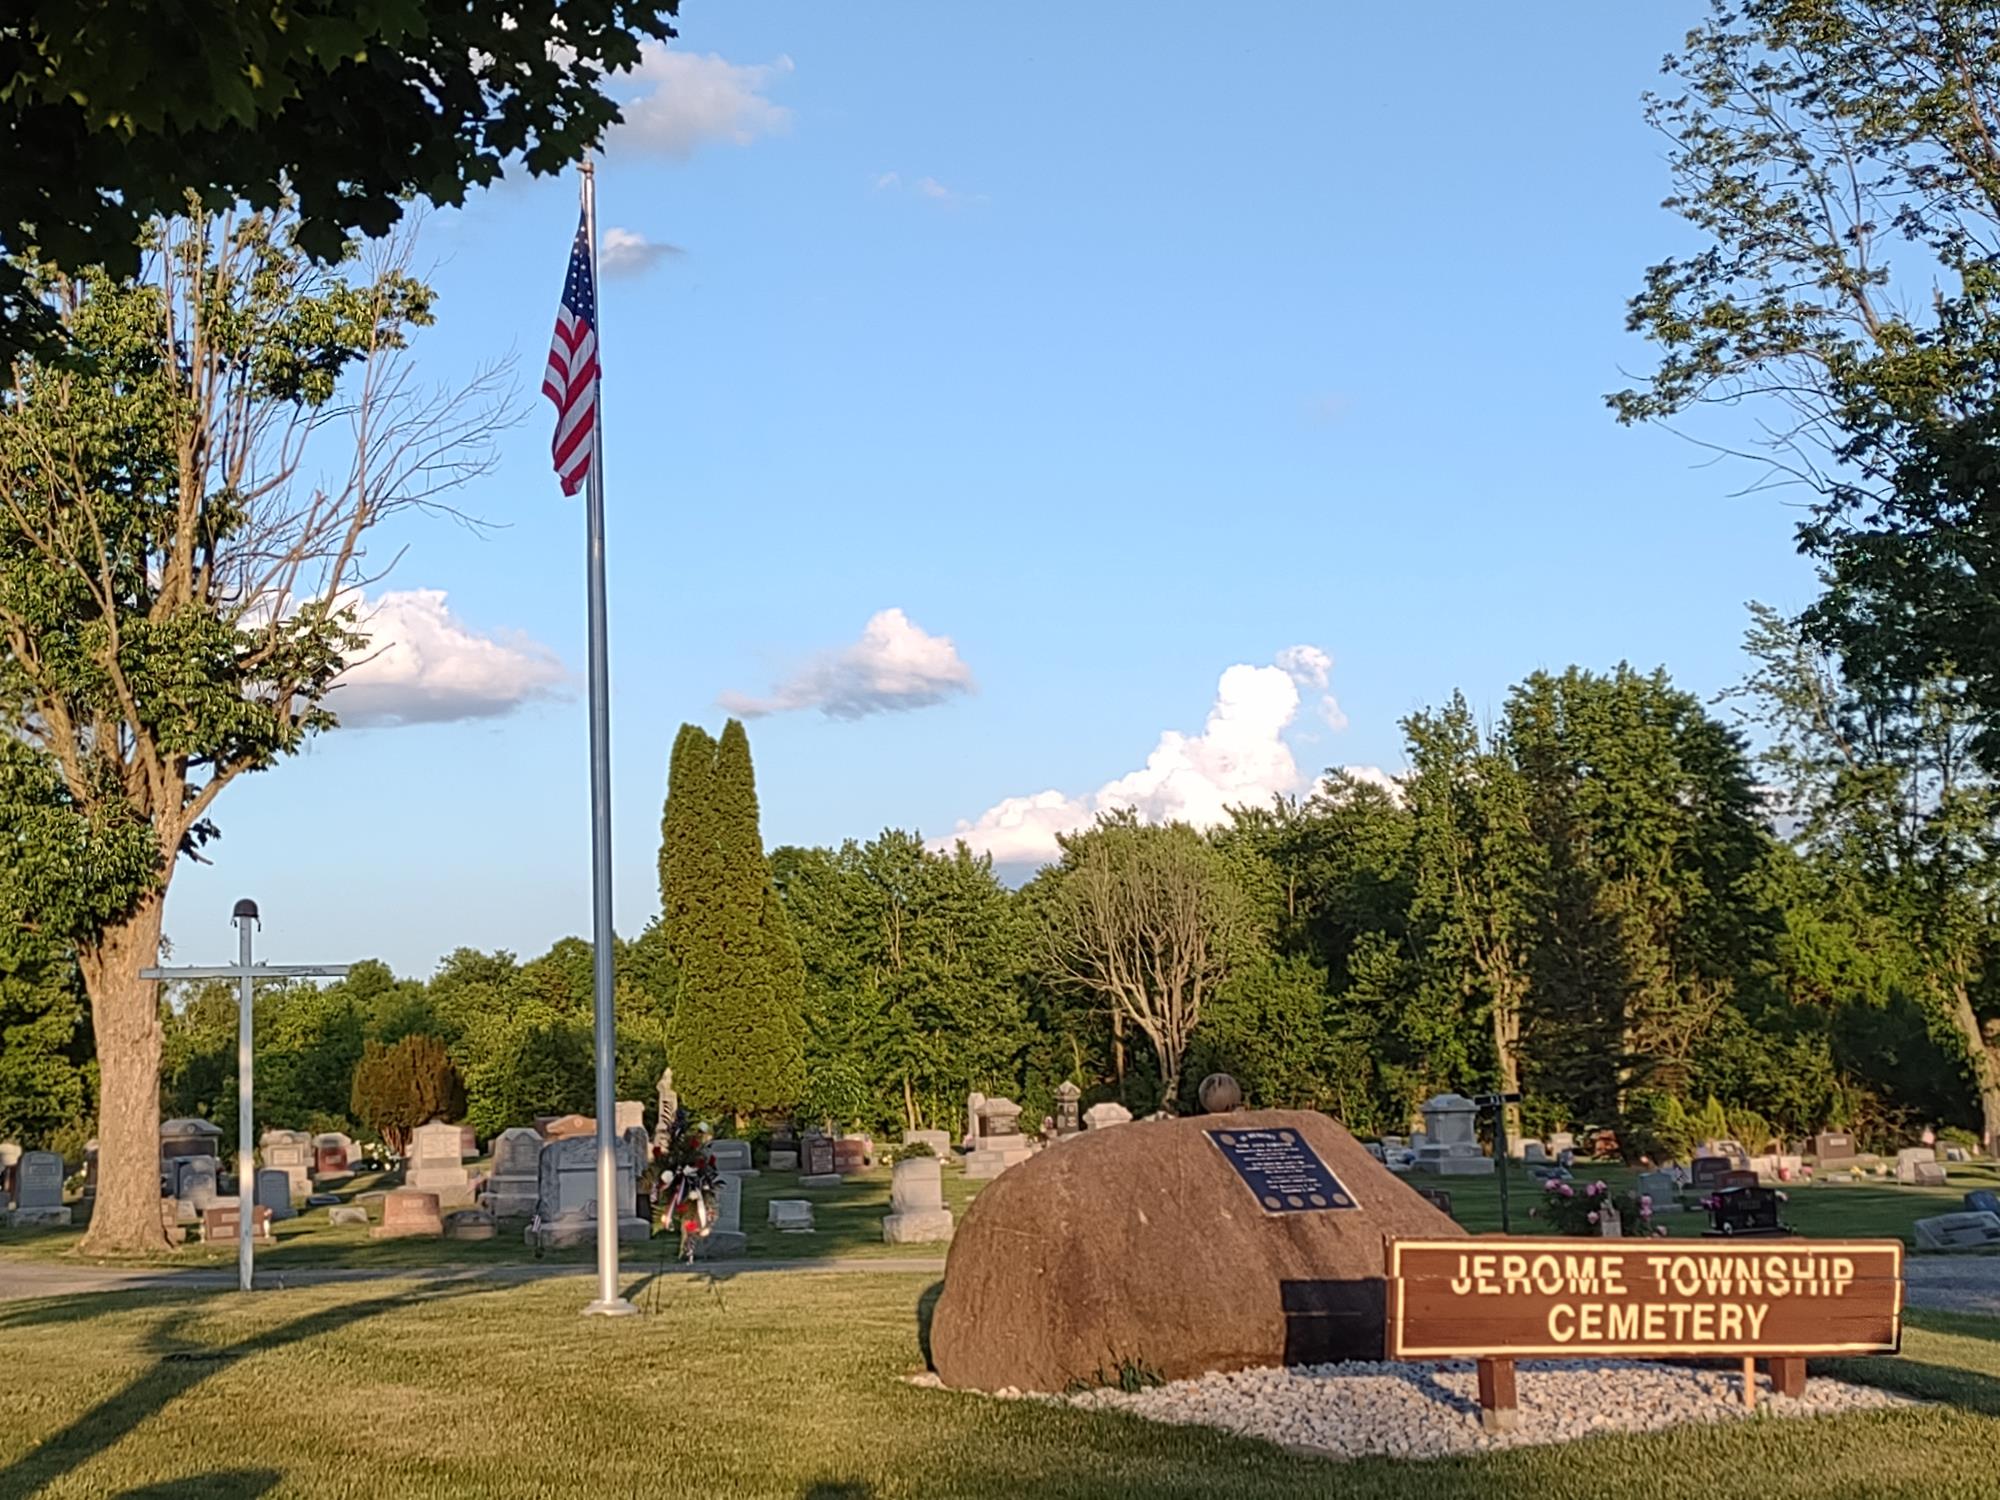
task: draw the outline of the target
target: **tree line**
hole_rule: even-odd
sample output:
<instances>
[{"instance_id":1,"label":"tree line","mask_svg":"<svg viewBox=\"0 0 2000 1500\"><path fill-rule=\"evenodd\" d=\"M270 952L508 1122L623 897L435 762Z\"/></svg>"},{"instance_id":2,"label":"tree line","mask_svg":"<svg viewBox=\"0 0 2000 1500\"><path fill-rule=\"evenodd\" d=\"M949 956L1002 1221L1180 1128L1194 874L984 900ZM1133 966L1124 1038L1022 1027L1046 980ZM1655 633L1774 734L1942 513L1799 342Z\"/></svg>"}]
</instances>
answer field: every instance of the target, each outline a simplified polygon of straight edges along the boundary
<instances>
[{"instance_id":1,"label":"tree line","mask_svg":"<svg viewBox=\"0 0 2000 1500\"><path fill-rule=\"evenodd\" d=\"M1253 1105L1325 1109L1364 1134L1403 1131L1432 1092L1521 1092L1516 1131L1613 1129L1630 1153L1680 1154L1706 1125L1794 1138L1835 1126L1887 1145L1928 1123L1991 1138L1996 1113L1992 904L2000 869L1994 786L1965 752L1974 730L1942 690L1863 702L1792 623L1759 608L1747 642L1757 669L1739 692L1708 706L1658 672L1536 672L1486 726L1460 695L1403 723L1407 770L1393 788L1332 771L1310 796L1239 809L1210 831L1113 815L1063 838L1061 859L1012 889L983 857L894 829L835 848L762 848L748 738L733 720L718 739L687 725L674 745L661 848L662 915L616 953L618 1096L647 1100L668 1061L691 1108L742 1127L790 1118L884 1131L958 1126L969 1090L1017 1097L1038 1121L1064 1081L1137 1110L1190 1109L1203 1074L1230 1071ZM571 938L531 961L459 949L422 981L368 962L334 985L276 984L259 993L260 1116L303 1129L359 1129L353 1076L366 1051L418 1035L440 1043L462 1083L466 1119L487 1136L538 1115L592 1109L591 952ZM75 975L57 963L0 980L0 1130L75 1148L88 1125L89 1051ZM234 1124L235 991L212 983L163 1003L162 1110Z\"/></svg>"}]
</instances>

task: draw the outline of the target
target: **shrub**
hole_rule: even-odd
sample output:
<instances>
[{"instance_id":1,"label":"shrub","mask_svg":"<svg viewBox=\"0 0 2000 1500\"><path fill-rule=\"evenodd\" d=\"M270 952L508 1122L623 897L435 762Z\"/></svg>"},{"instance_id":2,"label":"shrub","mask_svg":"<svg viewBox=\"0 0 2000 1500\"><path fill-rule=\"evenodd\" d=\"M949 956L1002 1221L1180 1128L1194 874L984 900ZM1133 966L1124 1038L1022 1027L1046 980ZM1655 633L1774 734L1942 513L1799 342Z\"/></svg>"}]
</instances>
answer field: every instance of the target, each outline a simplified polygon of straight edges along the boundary
<instances>
[{"instance_id":1,"label":"shrub","mask_svg":"<svg viewBox=\"0 0 2000 1500\"><path fill-rule=\"evenodd\" d=\"M415 1127L433 1119L455 1116L463 1112L464 1096L457 1074L438 1038L419 1033L408 1035L391 1047L369 1040L354 1072L351 1103L355 1116L369 1131L379 1134L391 1151L401 1156Z\"/></svg>"},{"instance_id":2,"label":"shrub","mask_svg":"<svg viewBox=\"0 0 2000 1500\"><path fill-rule=\"evenodd\" d=\"M1981 1150L1980 1138L1970 1130L1955 1126L1947 1126L1936 1130L1936 1136L1939 1145L1957 1146L1965 1150L1968 1154L1977 1155Z\"/></svg>"}]
</instances>

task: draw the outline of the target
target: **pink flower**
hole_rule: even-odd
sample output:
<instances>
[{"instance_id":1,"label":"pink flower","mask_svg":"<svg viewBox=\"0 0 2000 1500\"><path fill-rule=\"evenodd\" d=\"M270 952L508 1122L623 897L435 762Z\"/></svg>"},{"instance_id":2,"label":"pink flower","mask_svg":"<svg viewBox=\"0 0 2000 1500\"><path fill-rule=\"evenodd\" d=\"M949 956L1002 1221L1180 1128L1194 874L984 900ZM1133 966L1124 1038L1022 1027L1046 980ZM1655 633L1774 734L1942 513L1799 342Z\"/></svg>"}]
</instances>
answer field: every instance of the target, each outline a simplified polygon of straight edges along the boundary
<instances>
[{"instance_id":1,"label":"pink flower","mask_svg":"<svg viewBox=\"0 0 2000 1500\"><path fill-rule=\"evenodd\" d=\"M1563 1198L1569 1199L1574 1197L1574 1190L1569 1184L1560 1184L1560 1193Z\"/></svg>"},{"instance_id":2,"label":"pink flower","mask_svg":"<svg viewBox=\"0 0 2000 1500\"><path fill-rule=\"evenodd\" d=\"M1602 1195L1607 1189L1607 1185L1603 1180L1598 1180L1592 1184L1590 1190L1593 1195Z\"/></svg>"},{"instance_id":3,"label":"pink flower","mask_svg":"<svg viewBox=\"0 0 2000 1500\"><path fill-rule=\"evenodd\" d=\"M1561 1183L1553 1178L1544 1182L1544 1190L1546 1193L1553 1194L1557 1193L1561 1187Z\"/></svg>"},{"instance_id":4,"label":"pink flower","mask_svg":"<svg viewBox=\"0 0 2000 1500\"><path fill-rule=\"evenodd\" d=\"M1592 1211L1587 1216L1588 1222L1592 1224L1597 1224L1600 1220L1600 1216L1598 1212Z\"/></svg>"},{"instance_id":5,"label":"pink flower","mask_svg":"<svg viewBox=\"0 0 2000 1500\"><path fill-rule=\"evenodd\" d=\"M1651 1209L1653 1202L1651 1195L1641 1195L1639 1201L1642 1211Z\"/></svg>"}]
</instances>

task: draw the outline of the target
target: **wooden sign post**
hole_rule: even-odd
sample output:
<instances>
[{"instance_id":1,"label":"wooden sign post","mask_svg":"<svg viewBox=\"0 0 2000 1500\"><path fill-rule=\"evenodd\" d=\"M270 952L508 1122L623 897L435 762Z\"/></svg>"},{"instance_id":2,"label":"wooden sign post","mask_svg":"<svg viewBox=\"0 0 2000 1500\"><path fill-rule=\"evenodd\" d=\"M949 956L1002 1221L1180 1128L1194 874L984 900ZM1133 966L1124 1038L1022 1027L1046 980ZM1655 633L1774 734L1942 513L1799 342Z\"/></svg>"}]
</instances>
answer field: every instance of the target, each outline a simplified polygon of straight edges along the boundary
<instances>
[{"instance_id":1,"label":"wooden sign post","mask_svg":"<svg viewBox=\"0 0 2000 1500\"><path fill-rule=\"evenodd\" d=\"M1807 1355L1894 1353L1900 1348L1903 1246L1900 1241L1715 1241L1461 1238L1389 1242L1388 1356L1394 1360L1476 1359L1483 1423L1491 1430L1511 1430L1515 1417L1514 1361L1519 1358L1741 1358L1745 1367L1745 1404L1755 1404L1754 1362L1767 1360L1775 1392L1791 1397L1804 1393Z\"/></svg>"}]
</instances>

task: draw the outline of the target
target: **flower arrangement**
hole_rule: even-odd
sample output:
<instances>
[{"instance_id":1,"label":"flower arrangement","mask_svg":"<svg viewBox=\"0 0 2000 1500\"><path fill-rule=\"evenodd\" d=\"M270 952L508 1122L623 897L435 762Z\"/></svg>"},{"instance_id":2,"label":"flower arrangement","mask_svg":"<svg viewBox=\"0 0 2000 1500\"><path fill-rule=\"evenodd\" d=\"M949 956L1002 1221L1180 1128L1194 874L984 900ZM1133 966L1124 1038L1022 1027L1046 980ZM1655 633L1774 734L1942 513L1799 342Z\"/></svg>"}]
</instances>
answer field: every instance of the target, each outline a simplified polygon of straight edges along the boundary
<instances>
[{"instance_id":1,"label":"flower arrangement","mask_svg":"<svg viewBox=\"0 0 2000 1500\"><path fill-rule=\"evenodd\" d=\"M1615 1195L1607 1183L1598 1179L1580 1190L1567 1181L1551 1180L1545 1183L1543 1202L1530 1211L1530 1217L1546 1221L1559 1233L1577 1236L1599 1235L1606 1210L1616 1213L1624 1234L1633 1237L1663 1237L1667 1231L1654 1223L1652 1197L1630 1190Z\"/></svg>"},{"instance_id":2,"label":"flower arrangement","mask_svg":"<svg viewBox=\"0 0 2000 1500\"><path fill-rule=\"evenodd\" d=\"M660 1229L681 1234L681 1259L692 1259L695 1242L707 1234L711 1224L708 1195L715 1190L720 1179L709 1136L689 1125L684 1108L671 1121L664 1146L656 1143L643 1177L649 1200L659 1216Z\"/></svg>"}]
</instances>

